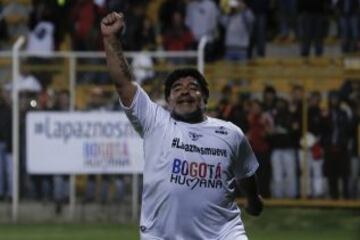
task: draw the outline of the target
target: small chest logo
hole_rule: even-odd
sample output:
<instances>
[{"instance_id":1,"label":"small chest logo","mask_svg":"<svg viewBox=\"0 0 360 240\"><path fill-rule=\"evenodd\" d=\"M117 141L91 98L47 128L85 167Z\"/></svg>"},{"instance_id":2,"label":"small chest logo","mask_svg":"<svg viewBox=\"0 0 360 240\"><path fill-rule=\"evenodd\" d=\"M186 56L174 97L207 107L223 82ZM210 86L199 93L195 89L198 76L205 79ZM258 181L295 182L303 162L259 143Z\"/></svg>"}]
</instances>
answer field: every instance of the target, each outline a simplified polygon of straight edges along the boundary
<instances>
[{"instance_id":1,"label":"small chest logo","mask_svg":"<svg viewBox=\"0 0 360 240\"><path fill-rule=\"evenodd\" d=\"M188 132L188 134L192 141L197 141L200 137L204 136L203 135L196 133L192 132Z\"/></svg>"},{"instance_id":2,"label":"small chest logo","mask_svg":"<svg viewBox=\"0 0 360 240\"><path fill-rule=\"evenodd\" d=\"M215 133L224 135L228 135L228 131L225 129L226 128L222 126L220 127L216 130L215 129Z\"/></svg>"}]
</instances>

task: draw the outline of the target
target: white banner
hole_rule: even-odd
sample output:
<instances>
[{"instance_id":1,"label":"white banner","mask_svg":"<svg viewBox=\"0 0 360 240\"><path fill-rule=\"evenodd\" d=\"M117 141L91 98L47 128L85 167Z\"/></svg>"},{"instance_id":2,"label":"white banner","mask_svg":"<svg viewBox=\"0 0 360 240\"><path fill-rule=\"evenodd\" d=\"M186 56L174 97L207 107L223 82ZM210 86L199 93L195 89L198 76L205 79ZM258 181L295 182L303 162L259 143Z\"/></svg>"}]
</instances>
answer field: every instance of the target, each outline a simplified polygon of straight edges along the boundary
<instances>
[{"instance_id":1,"label":"white banner","mask_svg":"<svg viewBox=\"0 0 360 240\"><path fill-rule=\"evenodd\" d=\"M112 112L31 112L27 114L26 125L27 172L34 174L72 174L95 173L141 173L143 168L143 144L142 140L134 130L124 113Z\"/></svg>"}]
</instances>

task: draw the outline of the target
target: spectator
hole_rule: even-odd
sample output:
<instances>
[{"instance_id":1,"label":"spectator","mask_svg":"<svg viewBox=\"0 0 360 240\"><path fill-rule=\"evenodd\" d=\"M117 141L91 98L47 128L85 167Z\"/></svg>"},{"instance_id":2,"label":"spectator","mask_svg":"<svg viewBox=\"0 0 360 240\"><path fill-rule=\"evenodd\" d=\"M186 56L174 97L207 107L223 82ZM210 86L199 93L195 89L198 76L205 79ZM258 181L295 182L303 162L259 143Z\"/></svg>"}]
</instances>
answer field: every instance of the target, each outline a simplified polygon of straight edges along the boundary
<instances>
[{"instance_id":1,"label":"spectator","mask_svg":"<svg viewBox=\"0 0 360 240\"><path fill-rule=\"evenodd\" d=\"M98 175L101 179L100 185L98 191L96 185L97 175L91 174L87 176L87 180L84 199L83 200L84 203L87 203L95 201L97 197L95 194L100 193L99 199L102 204L106 203L109 199L109 192L110 188L111 176L106 174ZM111 106L107 104L105 96L105 92L100 87L95 87L91 89L90 96L86 108L87 111L93 111L102 112L110 110ZM120 184L116 181L117 186L120 186L119 189L121 189Z\"/></svg>"},{"instance_id":2,"label":"spectator","mask_svg":"<svg viewBox=\"0 0 360 240\"><path fill-rule=\"evenodd\" d=\"M78 0L74 5L71 11L70 19L69 20L73 28L71 33L73 46L73 49L79 51L84 51L97 50L99 45L98 40L99 31L98 28L92 26L97 26L98 21L99 21L98 17L99 15L97 5L91 0Z\"/></svg>"},{"instance_id":3,"label":"spectator","mask_svg":"<svg viewBox=\"0 0 360 240\"><path fill-rule=\"evenodd\" d=\"M4 5L4 7L2 11L2 16L4 19L6 23L8 36L11 42L12 42L21 36L26 36L29 30L27 24L28 19L30 10L29 7L17 2L11 2L6 5ZM10 48L11 47L11 43L6 47Z\"/></svg>"},{"instance_id":4,"label":"spectator","mask_svg":"<svg viewBox=\"0 0 360 240\"><path fill-rule=\"evenodd\" d=\"M19 126L19 160L19 172L20 180L19 178L20 192L20 197L22 197L30 199L45 200L44 191L43 186L41 182L41 178L32 176L28 174L26 168L26 153L27 149L26 134L26 115L29 111L33 111L38 109L38 94L40 90L33 88L23 88L19 94L19 110L20 114L19 119L20 119Z\"/></svg>"},{"instance_id":5,"label":"spectator","mask_svg":"<svg viewBox=\"0 0 360 240\"><path fill-rule=\"evenodd\" d=\"M12 195L12 116L11 107L9 102L4 91L0 87L0 130L1 128L0 135L0 199L10 199Z\"/></svg>"},{"instance_id":6,"label":"spectator","mask_svg":"<svg viewBox=\"0 0 360 240\"><path fill-rule=\"evenodd\" d=\"M220 12L217 6L213 1L209 0L191 0L188 4L186 10L186 15L185 22L192 32L197 43L200 42L202 37L207 37L208 42L207 42L205 50L205 58L207 61L211 61L215 60L217 56L216 50L216 41L219 33L218 26L220 16Z\"/></svg>"},{"instance_id":7,"label":"spectator","mask_svg":"<svg viewBox=\"0 0 360 240\"><path fill-rule=\"evenodd\" d=\"M134 46L133 50L137 51L146 50L155 50L156 48L156 39L155 30L153 25L148 17L144 16L137 28L135 29L133 42Z\"/></svg>"},{"instance_id":8,"label":"spectator","mask_svg":"<svg viewBox=\"0 0 360 240\"><path fill-rule=\"evenodd\" d=\"M53 28L52 35L54 48L51 50L55 49L59 49L59 47L64 38L65 32L68 28L67 22L63 21L63 17L69 14L70 1L66 1L61 4L56 1L52 1L32 0L32 8L29 18L29 28L33 31L40 22L45 22L50 23Z\"/></svg>"},{"instance_id":9,"label":"spectator","mask_svg":"<svg viewBox=\"0 0 360 240\"><path fill-rule=\"evenodd\" d=\"M124 50L133 51L141 49L143 49L137 45L139 41L143 41L140 39L136 39L136 35L137 36L141 35L141 29L144 29L144 20L146 17L146 6L144 3L140 2L137 2L130 4L129 13L127 16L126 23L126 29L122 37L123 46Z\"/></svg>"},{"instance_id":10,"label":"spectator","mask_svg":"<svg viewBox=\"0 0 360 240\"><path fill-rule=\"evenodd\" d=\"M194 45L194 38L192 33L188 27L186 26L184 21L183 16L180 12L174 12L171 19L171 25L164 31L163 36L163 41L162 39L164 49L168 51L181 51L190 50Z\"/></svg>"},{"instance_id":11,"label":"spectator","mask_svg":"<svg viewBox=\"0 0 360 240\"><path fill-rule=\"evenodd\" d=\"M229 4L230 8L230 13L222 17L222 22L225 28L225 59L232 61L236 61L243 62L247 60L248 56L249 47L251 34L253 29L254 17L251 11L247 7L243 0L230 0Z\"/></svg>"},{"instance_id":12,"label":"spectator","mask_svg":"<svg viewBox=\"0 0 360 240\"><path fill-rule=\"evenodd\" d=\"M359 44L359 18L360 4L358 0L337 0L336 9L339 15L340 34L341 38L341 48L343 53L349 53L354 52L358 50Z\"/></svg>"},{"instance_id":13,"label":"spectator","mask_svg":"<svg viewBox=\"0 0 360 240\"><path fill-rule=\"evenodd\" d=\"M49 16L46 14L50 14L50 12L46 12L43 14L45 14L28 34L27 43L26 49L28 53L33 54L44 56L50 56L53 52L55 49L55 40L54 35L55 29L55 25L49 20Z\"/></svg>"},{"instance_id":14,"label":"spectator","mask_svg":"<svg viewBox=\"0 0 360 240\"><path fill-rule=\"evenodd\" d=\"M296 183L297 179L296 170L296 163L294 141L292 123L293 119L289 109L289 103L284 99L279 98L276 103L276 107L273 113L273 120L274 122L273 127L270 131L270 141L272 149L271 158L273 192L272 193L272 197L277 198L295 198L297 194L297 187Z\"/></svg>"},{"instance_id":15,"label":"spectator","mask_svg":"<svg viewBox=\"0 0 360 240\"><path fill-rule=\"evenodd\" d=\"M53 200L53 196L52 192L53 188L53 179L52 175L48 174L33 174L35 175L30 175L30 178L32 182L32 190L34 191L36 200L41 200L45 202L52 200ZM36 94L36 100L32 100L29 102L31 103L31 101L36 101L36 104L32 104L33 105L31 110L48 111L52 110L54 101L54 96L51 89L46 89L48 90L42 89L44 90Z\"/></svg>"},{"instance_id":16,"label":"spectator","mask_svg":"<svg viewBox=\"0 0 360 240\"><path fill-rule=\"evenodd\" d=\"M278 24L277 26L278 30L278 35L277 39L281 42L285 41L291 41L293 40L295 35L296 35L296 11L297 0L277 0Z\"/></svg>"},{"instance_id":17,"label":"spectator","mask_svg":"<svg viewBox=\"0 0 360 240\"><path fill-rule=\"evenodd\" d=\"M274 87L270 86L266 86L263 91L263 109L264 111L269 113L272 114L272 113L275 109L277 100L277 93Z\"/></svg>"},{"instance_id":18,"label":"spectator","mask_svg":"<svg viewBox=\"0 0 360 240\"><path fill-rule=\"evenodd\" d=\"M247 116L249 112L250 108L250 97L251 97L249 93L239 93L237 97L236 102L234 103L229 116L229 121L230 121L243 130L244 134L248 131L249 127Z\"/></svg>"},{"instance_id":19,"label":"spectator","mask_svg":"<svg viewBox=\"0 0 360 240\"><path fill-rule=\"evenodd\" d=\"M340 106L340 99L337 91L331 91L328 98L329 104L329 110L325 116L322 123L323 129L321 137L321 141L324 151L324 173L327 178L330 192L330 197L333 199L339 199L340 195L339 186L339 180L342 180L342 197L349 198L349 189L348 189L350 169L350 162L348 149L349 139L349 128L350 122L347 114Z\"/></svg>"},{"instance_id":20,"label":"spectator","mask_svg":"<svg viewBox=\"0 0 360 240\"><path fill-rule=\"evenodd\" d=\"M300 30L299 28L300 42L300 50L301 56L306 57L310 56L311 45L314 44L316 56L322 56L323 52L323 47L325 35L326 35L327 15L331 5L330 0L319 0L315 1L309 0L298 0L298 8L299 22Z\"/></svg>"},{"instance_id":21,"label":"spectator","mask_svg":"<svg viewBox=\"0 0 360 240\"><path fill-rule=\"evenodd\" d=\"M104 100L104 93L102 89L98 87L94 87L96 88L91 89L91 91L86 108L87 111L105 111L108 109L105 107ZM90 174L87 178L85 193L84 199L84 203L92 202L95 201L96 195L96 175ZM101 190L101 201L106 201L107 199L108 185L109 178L106 176L102 179Z\"/></svg>"},{"instance_id":22,"label":"spectator","mask_svg":"<svg viewBox=\"0 0 360 240\"><path fill-rule=\"evenodd\" d=\"M133 73L136 81L140 84L143 84L144 82L152 80L154 78L155 74L153 69L154 65L153 61L151 57L141 52L140 52L134 56L131 64L133 69L134 69Z\"/></svg>"},{"instance_id":23,"label":"spectator","mask_svg":"<svg viewBox=\"0 0 360 240\"><path fill-rule=\"evenodd\" d=\"M253 49L256 49L256 54L260 57L264 57L266 54L267 31L267 19L270 5L269 0L246 0L247 4L255 15L255 19L253 32L250 44L249 53L249 57L250 59L253 55Z\"/></svg>"},{"instance_id":24,"label":"spectator","mask_svg":"<svg viewBox=\"0 0 360 240\"><path fill-rule=\"evenodd\" d=\"M9 40L9 36L7 24L5 20L2 16L0 10L0 50L1 50L7 47L6 46Z\"/></svg>"},{"instance_id":25,"label":"spectator","mask_svg":"<svg viewBox=\"0 0 360 240\"><path fill-rule=\"evenodd\" d=\"M106 6L107 12L113 12L111 11L119 12L128 13L130 6L129 8L130 2L130 0L120 0L122 1L116 0L106 0Z\"/></svg>"},{"instance_id":26,"label":"spectator","mask_svg":"<svg viewBox=\"0 0 360 240\"><path fill-rule=\"evenodd\" d=\"M262 111L262 106L260 100L252 100L250 104L250 111L248 115L249 130L247 132L247 136L249 140L251 146L259 163L259 167L257 173L259 184L259 191L262 197L268 198L271 196L270 192L271 174L270 153L271 155L268 135L272 127L272 119L270 115Z\"/></svg>"},{"instance_id":27,"label":"spectator","mask_svg":"<svg viewBox=\"0 0 360 240\"><path fill-rule=\"evenodd\" d=\"M53 176L53 196L55 203L55 213L57 214L61 214L62 212L63 206L69 197L69 176L67 175L57 175ZM56 94L56 98L55 103L52 110L55 111L69 111L70 109L70 99L69 92L66 90L62 90Z\"/></svg>"},{"instance_id":28,"label":"spectator","mask_svg":"<svg viewBox=\"0 0 360 240\"><path fill-rule=\"evenodd\" d=\"M41 85L39 80L33 75L30 72L23 63L20 67L20 70L19 79L17 79L18 85L18 89L19 91L30 92L40 92L42 89L42 85ZM5 89L9 91L11 91L12 87L12 83L10 82L5 85Z\"/></svg>"},{"instance_id":29,"label":"spectator","mask_svg":"<svg viewBox=\"0 0 360 240\"><path fill-rule=\"evenodd\" d=\"M220 100L217 105L216 115L215 117L228 121L229 121L230 116L232 109L232 89L231 85L225 85L222 89L221 93L221 97Z\"/></svg>"},{"instance_id":30,"label":"spectator","mask_svg":"<svg viewBox=\"0 0 360 240\"><path fill-rule=\"evenodd\" d=\"M179 13L182 20L184 18L185 14L186 5L186 1L182 0L166 0L161 4L159 12L160 30L161 34L165 34L167 32L171 31L174 19L174 15L175 13Z\"/></svg>"},{"instance_id":31,"label":"spectator","mask_svg":"<svg viewBox=\"0 0 360 240\"><path fill-rule=\"evenodd\" d=\"M300 139L303 133L303 109L304 91L303 87L299 85L294 85L291 91L291 95L290 112L292 116L291 125L293 137L293 141L295 150L295 157L297 180L296 182L297 186L297 193L300 193L300 177L301 173L300 158L301 155L300 150Z\"/></svg>"},{"instance_id":32,"label":"spectator","mask_svg":"<svg viewBox=\"0 0 360 240\"><path fill-rule=\"evenodd\" d=\"M354 106L353 111L354 114L352 119L351 130L351 147L350 154L351 158L350 177L350 183L349 188L350 192L350 196L352 199L356 199L360 197L359 183L360 163L360 158L359 153L360 155L359 144L360 120L360 101L358 100L356 105Z\"/></svg>"},{"instance_id":33,"label":"spectator","mask_svg":"<svg viewBox=\"0 0 360 240\"><path fill-rule=\"evenodd\" d=\"M307 164L309 175L307 186L308 191L310 198L319 198L324 196L324 191L323 184L324 186L323 177L323 150L320 144L320 136L322 129L322 123L321 121L323 112L320 105L321 101L321 94L317 91L313 91L310 95L308 111L307 115L308 119L308 131L313 137L313 141L311 144L311 140L307 140L308 150L307 155Z\"/></svg>"}]
</instances>

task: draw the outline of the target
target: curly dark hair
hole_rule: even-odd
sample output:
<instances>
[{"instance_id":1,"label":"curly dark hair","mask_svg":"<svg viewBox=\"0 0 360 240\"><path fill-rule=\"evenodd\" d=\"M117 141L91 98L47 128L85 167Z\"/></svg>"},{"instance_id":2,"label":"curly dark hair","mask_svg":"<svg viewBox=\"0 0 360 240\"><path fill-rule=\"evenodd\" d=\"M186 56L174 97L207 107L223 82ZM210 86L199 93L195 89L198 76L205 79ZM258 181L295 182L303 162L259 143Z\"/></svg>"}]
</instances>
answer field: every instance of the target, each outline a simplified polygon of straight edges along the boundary
<instances>
[{"instance_id":1,"label":"curly dark hair","mask_svg":"<svg viewBox=\"0 0 360 240\"><path fill-rule=\"evenodd\" d=\"M205 102L206 104L209 97L209 91L207 82L205 78L197 69L193 68L182 68L176 70L169 74L165 81L165 97L166 101L167 101L170 94L171 88L174 82L181 78L189 77L190 76L196 79L198 83L199 83L203 94L204 94L205 98Z\"/></svg>"}]
</instances>

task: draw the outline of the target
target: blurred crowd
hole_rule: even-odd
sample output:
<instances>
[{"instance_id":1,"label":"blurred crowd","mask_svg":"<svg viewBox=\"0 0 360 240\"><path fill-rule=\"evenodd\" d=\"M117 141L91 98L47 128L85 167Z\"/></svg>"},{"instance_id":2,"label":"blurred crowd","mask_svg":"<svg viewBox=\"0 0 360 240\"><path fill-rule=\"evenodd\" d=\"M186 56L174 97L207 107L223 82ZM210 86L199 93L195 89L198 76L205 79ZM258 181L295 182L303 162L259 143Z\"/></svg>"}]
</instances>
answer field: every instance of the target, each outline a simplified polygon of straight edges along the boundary
<instances>
[{"instance_id":1,"label":"blurred crowd","mask_svg":"<svg viewBox=\"0 0 360 240\"><path fill-rule=\"evenodd\" d=\"M312 47L316 56L324 55L324 41L336 40L343 53L352 53L359 50L359 0L353 0L193 0L79 0L75 1L65 0L32 0L32 4L24 5L15 1L10 1L6 4L0 4L0 50L8 50L14 40L20 35L26 35L28 40L27 47L28 51L40 51L46 53L60 49L69 36L71 49L78 51L95 51L103 49L99 32L99 23L104 15L112 11L123 12L126 17L126 29L121 37L123 39L124 49L128 51L153 50L161 49L174 51L194 49L202 37L206 36L208 40L206 48L206 59L210 61L224 58L233 61L243 61L254 56L262 57L266 55L267 45L270 41L283 44L295 42L299 44L299 56L310 56Z\"/></svg>"},{"instance_id":2,"label":"blurred crowd","mask_svg":"<svg viewBox=\"0 0 360 240\"><path fill-rule=\"evenodd\" d=\"M0 5L0 51L9 50L17 37L21 35L27 36L26 50L46 56L69 45L73 51L97 51L102 50L99 22L105 14L112 11L123 12L126 17L126 29L121 37L126 51L164 50L173 51L194 50L202 37L207 36L206 61L223 59L241 63L251 58L266 56L268 43L299 44L299 56L310 56L312 48L316 57L324 54L324 42L334 38L343 53L354 53L360 50L359 39L359 0L353 0L151 0L50 0L33 0L31 6L12 1ZM328 92L305 92L302 86L294 86L290 94L279 93L274 86L267 86L262 93L235 93L231 84L225 85L216 109L209 109L209 114L232 122L240 127L248 137L261 166L258 171L261 193L264 197L281 198L299 198L305 185L307 198L359 198L359 145L360 91L359 82L349 80L339 89ZM20 68L20 186L21 197L25 199L52 200L56 203L57 211L61 213L61 207L69 198L69 177L64 175L52 176L29 175L26 171L25 115L27 111L36 110L68 111L70 107L69 91L65 90L56 91L47 85L51 82L44 73L35 76L25 68ZM0 182L0 199L10 199L12 183L12 149L11 84L0 85ZM103 203L122 200L130 181L129 176L105 175L85 176L80 200L84 203L98 201ZM99 87L95 87L87 93L86 107L76 110L93 111L111 111L119 109L118 101ZM76 79L108 79L103 73L79 73ZM144 80L154 78L154 71L135 71L135 78ZM155 86L150 91L152 98L160 103L164 103L159 87ZM133 59L132 64L135 70L137 65L142 65L146 59ZM30 63L48 61L41 58L30 58ZM300 182L303 175L308 175L307 182ZM151 69L151 63L144 63Z\"/></svg>"},{"instance_id":3,"label":"blurred crowd","mask_svg":"<svg viewBox=\"0 0 360 240\"><path fill-rule=\"evenodd\" d=\"M279 92L272 86L266 86L262 93L233 92L233 87L230 83L224 87L216 107L209 109L208 114L234 123L241 128L247 136L260 164L257 174L262 196L266 198L298 198L304 196L304 189L307 198L332 199L358 199L360 195L359 179L360 175L359 141L360 121L360 81L348 80L338 89L327 92L305 92L302 86L294 85L289 93ZM69 178L65 175L29 175L26 170L26 133L25 114L29 111L68 111L70 107L69 91L63 90L45 95L41 92L23 90L20 95L20 190L22 198L46 201L53 200L60 211L62 205L69 200ZM77 179L83 184L78 190L81 202L86 203L96 202L105 203L120 201L124 198L131 181L130 177L125 175L88 175ZM11 111L9 91L2 91L0 98L0 126L2 130L0 134L0 198L11 199L12 154ZM93 87L88 91L86 107L77 110L90 111L116 111L120 110L117 98L100 87ZM151 98L161 104L165 103L158 91L149 91ZM306 181L302 181L302 176Z\"/></svg>"},{"instance_id":4,"label":"blurred crowd","mask_svg":"<svg viewBox=\"0 0 360 240\"><path fill-rule=\"evenodd\" d=\"M359 197L359 163L360 97L360 83L356 81L345 81L344 85L339 89L323 93L316 91L305 94L303 87L298 85L293 86L291 92L286 95L282 93L278 94L275 88L271 86L266 86L260 98L246 93L241 93L233 99L232 86L225 86L222 92L222 97L216 110L211 113L222 119L232 122L241 128L247 136L260 164L257 174L260 185L260 192L264 197L281 198L298 198L304 190L307 198L355 199ZM304 175L306 182L300 181Z\"/></svg>"}]
</instances>

